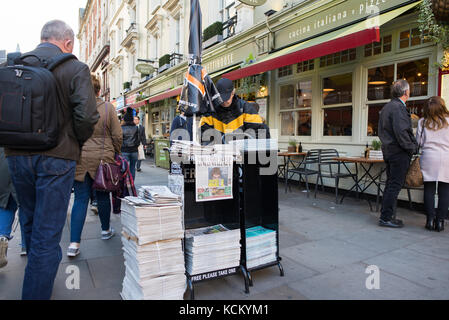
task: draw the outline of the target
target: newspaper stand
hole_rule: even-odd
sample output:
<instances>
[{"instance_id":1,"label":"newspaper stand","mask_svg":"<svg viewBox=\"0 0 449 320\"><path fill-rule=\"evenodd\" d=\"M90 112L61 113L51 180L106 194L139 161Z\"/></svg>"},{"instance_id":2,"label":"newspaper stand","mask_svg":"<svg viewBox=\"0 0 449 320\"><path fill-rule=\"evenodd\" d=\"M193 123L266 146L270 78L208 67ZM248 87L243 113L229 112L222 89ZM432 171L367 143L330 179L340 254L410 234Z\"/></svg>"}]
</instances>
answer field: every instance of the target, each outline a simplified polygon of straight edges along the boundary
<instances>
[{"instance_id":1,"label":"newspaper stand","mask_svg":"<svg viewBox=\"0 0 449 320\"><path fill-rule=\"evenodd\" d=\"M240 209L239 186L239 170L238 166L234 161L233 166L233 199L213 201L196 202L195 187L195 163L185 164L184 162L181 166L184 177L184 222L185 230L198 228L221 224L231 230L240 228ZM234 267L220 270L209 271L205 273L193 275L186 273L188 287L190 291L190 298L194 300L194 283L220 278L237 274L240 270L245 275L242 265L238 265ZM245 280L246 291L248 291L248 284Z\"/></svg>"},{"instance_id":2,"label":"newspaper stand","mask_svg":"<svg viewBox=\"0 0 449 320\"><path fill-rule=\"evenodd\" d=\"M241 267L245 278L245 282L249 282L249 286L253 286L251 272L262 269L274 266L278 266L280 272L280 276L284 276L284 272L279 254L279 218L278 195L277 166L277 147L275 152L265 151L243 151L244 161L242 165L241 192L240 196L241 202L241 214L240 218L241 228ZM247 260L246 229L250 228L255 226L259 226L276 231L276 259L271 262L249 268L247 266ZM270 166L275 169L273 173L269 170ZM261 158L262 152L265 152L262 160ZM268 158L270 162L267 164ZM250 293L248 289L246 293Z\"/></svg>"}]
</instances>

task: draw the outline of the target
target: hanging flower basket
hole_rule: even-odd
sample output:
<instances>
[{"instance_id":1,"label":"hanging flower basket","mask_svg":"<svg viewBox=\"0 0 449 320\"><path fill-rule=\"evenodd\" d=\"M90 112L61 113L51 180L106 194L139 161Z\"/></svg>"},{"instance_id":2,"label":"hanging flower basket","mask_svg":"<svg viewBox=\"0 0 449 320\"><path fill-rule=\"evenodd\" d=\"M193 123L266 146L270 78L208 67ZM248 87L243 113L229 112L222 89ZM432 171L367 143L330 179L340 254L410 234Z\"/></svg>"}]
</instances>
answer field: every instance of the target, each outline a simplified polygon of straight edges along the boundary
<instances>
[{"instance_id":1,"label":"hanging flower basket","mask_svg":"<svg viewBox=\"0 0 449 320\"><path fill-rule=\"evenodd\" d=\"M436 20L442 24L448 24L449 22L449 1L445 0L432 0L432 10L434 14Z\"/></svg>"}]
</instances>

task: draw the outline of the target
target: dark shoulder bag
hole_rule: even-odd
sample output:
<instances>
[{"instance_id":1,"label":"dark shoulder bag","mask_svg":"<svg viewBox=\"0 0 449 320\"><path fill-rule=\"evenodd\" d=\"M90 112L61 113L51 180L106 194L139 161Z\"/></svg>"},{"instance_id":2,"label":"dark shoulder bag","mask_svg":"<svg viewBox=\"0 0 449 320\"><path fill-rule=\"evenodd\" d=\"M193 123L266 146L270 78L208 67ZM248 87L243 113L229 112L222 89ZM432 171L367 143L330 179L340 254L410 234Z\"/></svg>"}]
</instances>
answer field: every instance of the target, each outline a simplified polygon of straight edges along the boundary
<instances>
[{"instance_id":1,"label":"dark shoulder bag","mask_svg":"<svg viewBox=\"0 0 449 320\"><path fill-rule=\"evenodd\" d=\"M100 164L97 170L96 175L92 187L93 189L101 191L110 192L116 191L120 189L121 167L114 163L105 163L103 159L104 155L104 148L106 132L106 125L108 118L108 103L105 104L105 109L104 132L103 136L102 157Z\"/></svg>"}]
</instances>

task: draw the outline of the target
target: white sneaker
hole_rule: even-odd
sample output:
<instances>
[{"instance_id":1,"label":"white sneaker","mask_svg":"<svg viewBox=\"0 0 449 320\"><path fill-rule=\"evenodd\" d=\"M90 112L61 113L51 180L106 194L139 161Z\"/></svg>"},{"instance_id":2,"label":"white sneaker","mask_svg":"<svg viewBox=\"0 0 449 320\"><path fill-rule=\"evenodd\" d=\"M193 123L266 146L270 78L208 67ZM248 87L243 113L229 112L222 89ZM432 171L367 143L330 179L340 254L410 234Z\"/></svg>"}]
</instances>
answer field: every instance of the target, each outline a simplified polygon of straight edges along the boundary
<instances>
[{"instance_id":1,"label":"white sneaker","mask_svg":"<svg viewBox=\"0 0 449 320\"><path fill-rule=\"evenodd\" d=\"M7 265L8 262L6 256L7 258L8 243L8 239L5 237L0 237L0 268L2 268Z\"/></svg>"},{"instance_id":2,"label":"white sneaker","mask_svg":"<svg viewBox=\"0 0 449 320\"><path fill-rule=\"evenodd\" d=\"M102 240L108 240L112 238L115 234L115 230L111 227L109 231L103 231L101 232L101 236Z\"/></svg>"},{"instance_id":3,"label":"white sneaker","mask_svg":"<svg viewBox=\"0 0 449 320\"><path fill-rule=\"evenodd\" d=\"M80 254L80 248L74 247L69 246L67 250L67 256L70 257L75 257Z\"/></svg>"}]
</instances>

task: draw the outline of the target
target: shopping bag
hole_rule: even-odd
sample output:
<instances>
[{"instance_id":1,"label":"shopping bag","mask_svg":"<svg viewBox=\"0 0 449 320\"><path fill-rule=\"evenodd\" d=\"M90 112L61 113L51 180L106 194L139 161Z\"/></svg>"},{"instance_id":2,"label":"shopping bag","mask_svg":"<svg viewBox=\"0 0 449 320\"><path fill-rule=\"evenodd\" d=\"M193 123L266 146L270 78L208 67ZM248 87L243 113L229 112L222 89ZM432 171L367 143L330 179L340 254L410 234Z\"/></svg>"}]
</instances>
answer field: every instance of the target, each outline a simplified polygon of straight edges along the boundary
<instances>
[{"instance_id":1,"label":"shopping bag","mask_svg":"<svg viewBox=\"0 0 449 320\"><path fill-rule=\"evenodd\" d=\"M420 166L420 156L416 156L412 161L408 170L405 181L406 186L415 187L419 187L423 185L423 177L422 172Z\"/></svg>"},{"instance_id":2,"label":"shopping bag","mask_svg":"<svg viewBox=\"0 0 449 320\"><path fill-rule=\"evenodd\" d=\"M138 160L144 160L146 159L145 156L144 148L142 144L140 144L138 148Z\"/></svg>"}]
</instances>

